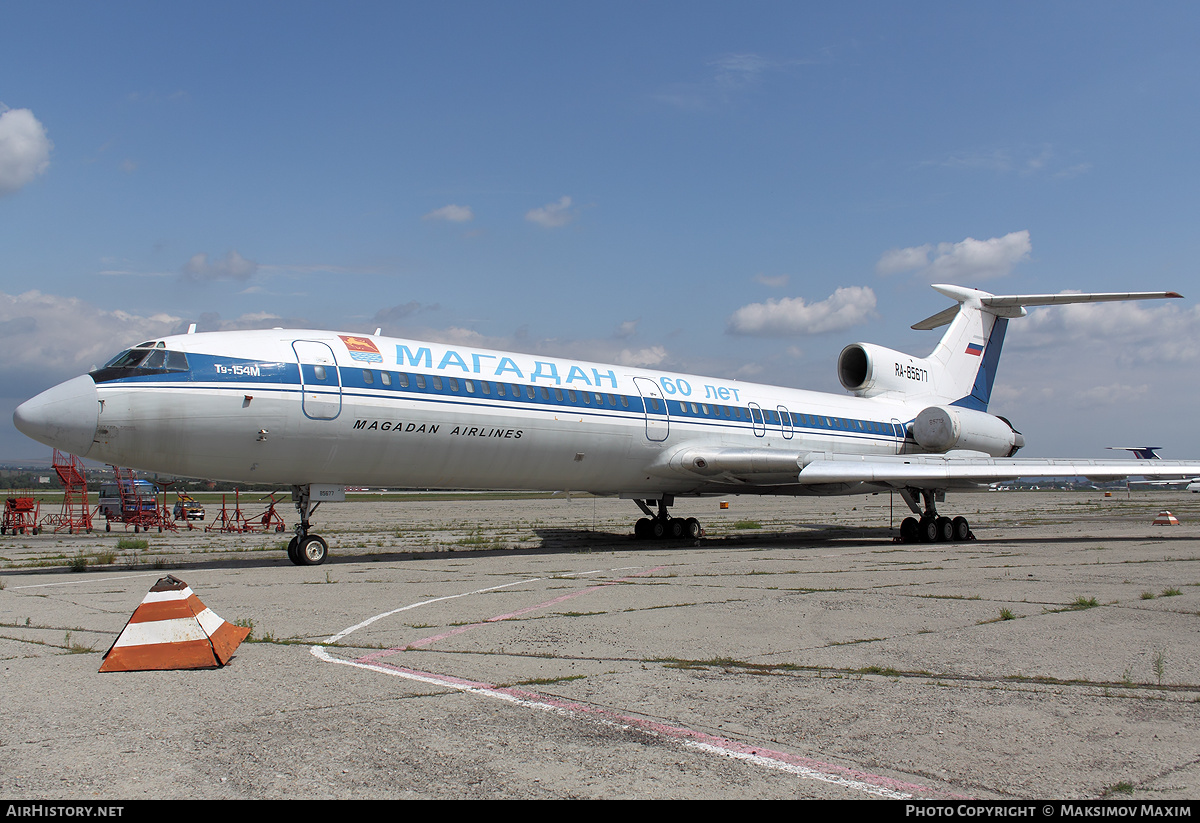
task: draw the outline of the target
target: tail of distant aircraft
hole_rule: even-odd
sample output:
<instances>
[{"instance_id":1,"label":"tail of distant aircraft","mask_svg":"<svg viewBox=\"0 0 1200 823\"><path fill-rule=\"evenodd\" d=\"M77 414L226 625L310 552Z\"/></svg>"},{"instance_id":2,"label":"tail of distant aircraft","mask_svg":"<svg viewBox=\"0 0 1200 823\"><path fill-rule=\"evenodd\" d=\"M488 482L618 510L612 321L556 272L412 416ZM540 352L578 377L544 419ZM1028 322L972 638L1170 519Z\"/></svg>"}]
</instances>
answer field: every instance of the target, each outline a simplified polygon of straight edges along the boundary
<instances>
[{"instance_id":1,"label":"tail of distant aircraft","mask_svg":"<svg viewBox=\"0 0 1200 823\"><path fill-rule=\"evenodd\" d=\"M939 403L985 412L988 406L1008 321L1027 315L1027 307L1076 303L1173 298L1182 297L1174 292L1096 293L1069 293L1049 295L996 295L970 288L939 284L934 289L958 303L913 325L912 329L929 330L949 325L933 352L925 358L917 358L873 344L858 343L845 347L839 358L839 376L844 387L861 396L893 395Z\"/></svg>"},{"instance_id":2,"label":"tail of distant aircraft","mask_svg":"<svg viewBox=\"0 0 1200 823\"><path fill-rule=\"evenodd\" d=\"M1145 460L1154 460L1161 459L1157 453L1161 447L1149 447L1141 446L1139 447L1105 447L1111 450L1124 450L1129 451L1133 454L1135 458Z\"/></svg>"}]
</instances>

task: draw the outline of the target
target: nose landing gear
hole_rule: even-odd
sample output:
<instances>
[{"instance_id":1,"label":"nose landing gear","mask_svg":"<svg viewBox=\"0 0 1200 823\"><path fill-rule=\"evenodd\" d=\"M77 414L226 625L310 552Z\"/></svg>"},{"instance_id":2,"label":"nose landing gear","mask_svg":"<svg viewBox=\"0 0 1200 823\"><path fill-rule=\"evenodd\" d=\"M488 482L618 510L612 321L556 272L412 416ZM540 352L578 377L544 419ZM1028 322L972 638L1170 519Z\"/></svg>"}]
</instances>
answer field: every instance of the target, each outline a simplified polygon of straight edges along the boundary
<instances>
[{"instance_id":1,"label":"nose landing gear","mask_svg":"<svg viewBox=\"0 0 1200 823\"><path fill-rule=\"evenodd\" d=\"M319 500L315 505L311 505L310 485L293 486L292 498L299 514L300 521L295 529L295 535L288 544L288 557L295 565L320 565L328 558L328 545L324 539L318 535L309 533L309 516L320 504Z\"/></svg>"}]
</instances>

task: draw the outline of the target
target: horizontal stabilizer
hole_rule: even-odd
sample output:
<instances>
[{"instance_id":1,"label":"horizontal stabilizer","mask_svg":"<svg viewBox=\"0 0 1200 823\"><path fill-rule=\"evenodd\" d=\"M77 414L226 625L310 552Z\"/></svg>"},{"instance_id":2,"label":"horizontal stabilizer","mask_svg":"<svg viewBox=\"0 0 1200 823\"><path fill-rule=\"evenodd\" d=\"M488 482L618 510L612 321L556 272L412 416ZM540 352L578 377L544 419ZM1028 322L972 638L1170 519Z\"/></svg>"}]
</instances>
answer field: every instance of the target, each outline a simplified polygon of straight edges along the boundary
<instances>
[{"instance_id":1,"label":"horizontal stabilizer","mask_svg":"<svg viewBox=\"0 0 1200 823\"><path fill-rule=\"evenodd\" d=\"M1172 291L1162 292L1084 293L1037 294L1025 295L995 295L974 289L944 284L935 284L934 289L959 303L977 303L982 310L997 317L1014 318L1025 316L1027 307L1097 302L1108 302L1153 299L1182 298L1181 294ZM917 331L933 329L950 323L958 313L960 307L954 306L939 312L911 326Z\"/></svg>"}]
</instances>

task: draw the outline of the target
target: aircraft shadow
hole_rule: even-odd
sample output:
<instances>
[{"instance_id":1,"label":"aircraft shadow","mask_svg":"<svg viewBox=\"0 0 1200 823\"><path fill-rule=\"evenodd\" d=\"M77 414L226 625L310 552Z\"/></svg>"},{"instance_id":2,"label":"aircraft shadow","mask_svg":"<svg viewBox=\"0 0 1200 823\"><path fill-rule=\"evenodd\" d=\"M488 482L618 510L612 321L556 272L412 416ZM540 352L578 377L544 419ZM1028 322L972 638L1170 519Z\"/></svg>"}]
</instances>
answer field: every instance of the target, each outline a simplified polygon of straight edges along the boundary
<instances>
[{"instance_id":1,"label":"aircraft shadow","mask_svg":"<svg viewBox=\"0 0 1200 823\"><path fill-rule=\"evenodd\" d=\"M395 563L452 558L502 556L511 557L602 552L632 552L669 549L720 550L755 547L800 548L836 545L908 549L941 546L947 550L968 549L972 546L1074 545L1102 541L1106 545L1134 544L1152 541L1157 544L1195 545L1198 539L1191 535L1107 535L1092 533L1074 535L1036 534L984 534L982 538L961 543L929 544L902 544L896 541L897 530L889 527L849 527L838 524L810 524L793 529L706 536L697 540L637 539L631 533L609 532L578 528L546 528L534 529L541 545L509 547L448 545L432 550L383 549L340 546L334 536L324 568L353 563ZM100 576L106 573L153 572L167 573L199 569L292 567L284 549L241 553L223 553L192 558L176 557L142 563L120 562L89 566L83 571L68 567L71 561L64 558L62 566L43 565L27 568L5 568L4 577L65 573Z\"/></svg>"}]
</instances>

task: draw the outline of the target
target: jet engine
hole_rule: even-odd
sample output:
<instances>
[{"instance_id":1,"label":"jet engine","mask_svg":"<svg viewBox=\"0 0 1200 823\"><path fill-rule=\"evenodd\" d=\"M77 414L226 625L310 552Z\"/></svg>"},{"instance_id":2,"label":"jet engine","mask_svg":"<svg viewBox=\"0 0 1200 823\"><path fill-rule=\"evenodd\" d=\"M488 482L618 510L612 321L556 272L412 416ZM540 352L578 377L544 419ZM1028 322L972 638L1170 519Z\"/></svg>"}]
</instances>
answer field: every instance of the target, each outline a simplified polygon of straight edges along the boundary
<instances>
[{"instance_id":1,"label":"jet engine","mask_svg":"<svg viewBox=\"0 0 1200 823\"><path fill-rule=\"evenodd\" d=\"M1010 457L1025 445L1023 436L1014 430L1006 419L980 411L952 406L932 406L924 409L917 415L912 426L913 437L920 446L930 452L944 452L952 450L968 450L982 452L995 457Z\"/></svg>"},{"instance_id":2,"label":"jet engine","mask_svg":"<svg viewBox=\"0 0 1200 823\"><path fill-rule=\"evenodd\" d=\"M840 382L848 390L859 396L871 397L890 392L897 392L907 395L927 394L934 390L941 375L941 365L877 345L866 343L855 343L845 347L839 355L837 368Z\"/></svg>"}]
</instances>

